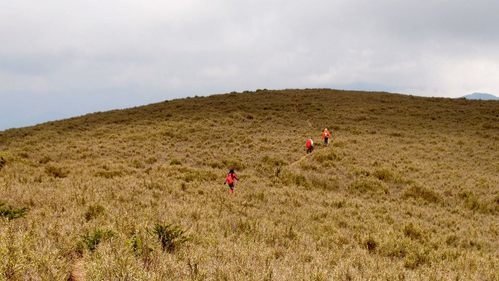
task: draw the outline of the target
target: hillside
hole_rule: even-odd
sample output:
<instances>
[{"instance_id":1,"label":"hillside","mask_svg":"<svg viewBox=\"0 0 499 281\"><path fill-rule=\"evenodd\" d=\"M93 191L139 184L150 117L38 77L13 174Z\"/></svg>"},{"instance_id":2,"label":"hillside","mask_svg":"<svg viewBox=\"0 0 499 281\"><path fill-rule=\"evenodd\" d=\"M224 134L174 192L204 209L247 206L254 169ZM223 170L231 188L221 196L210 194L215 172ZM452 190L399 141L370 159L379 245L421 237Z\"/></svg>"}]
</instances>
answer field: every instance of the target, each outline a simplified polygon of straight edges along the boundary
<instances>
[{"instance_id":1,"label":"hillside","mask_svg":"<svg viewBox=\"0 0 499 281\"><path fill-rule=\"evenodd\" d=\"M310 90L258 91L174 100L135 108L93 114L31 127L0 132L0 155L5 161L0 171L0 280L164 280L499 280L499 103L459 99L423 98L403 95L314 89ZM235 167L240 179L233 196L223 184L228 167ZM327 147L320 145L320 133L325 126L333 131L333 142ZM311 155L305 156L305 139L311 135L318 145Z\"/></svg>"}]
</instances>

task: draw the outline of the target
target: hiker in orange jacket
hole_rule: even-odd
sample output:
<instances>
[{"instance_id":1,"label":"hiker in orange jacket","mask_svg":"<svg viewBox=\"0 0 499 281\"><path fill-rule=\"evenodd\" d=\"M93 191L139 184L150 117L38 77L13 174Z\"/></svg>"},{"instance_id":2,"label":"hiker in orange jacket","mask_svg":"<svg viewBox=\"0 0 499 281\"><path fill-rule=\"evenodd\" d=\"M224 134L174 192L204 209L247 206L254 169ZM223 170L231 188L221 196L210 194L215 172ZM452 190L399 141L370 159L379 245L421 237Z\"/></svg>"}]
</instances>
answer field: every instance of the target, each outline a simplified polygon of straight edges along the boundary
<instances>
[{"instance_id":1,"label":"hiker in orange jacket","mask_svg":"<svg viewBox=\"0 0 499 281\"><path fill-rule=\"evenodd\" d=\"M331 137L331 133L327 130L329 129L325 128L322 133L322 138L324 141L324 145L328 146L327 145L329 144L329 140Z\"/></svg>"},{"instance_id":2,"label":"hiker in orange jacket","mask_svg":"<svg viewBox=\"0 0 499 281\"><path fill-rule=\"evenodd\" d=\"M314 144L312 139L311 136L308 140L307 138L306 144L306 146L305 144L307 150L306 151L307 155L308 154L312 152L314 148Z\"/></svg>"},{"instance_id":3,"label":"hiker in orange jacket","mask_svg":"<svg viewBox=\"0 0 499 281\"><path fill-rule=\"evenodd\" d=\"M235 183L239 180L237 176L234 171L234 169L230 169L230 170L226 177L224 184L228 184L229 188L229 193L234 193L234 189Z\"/></svg>"}]
</instances>

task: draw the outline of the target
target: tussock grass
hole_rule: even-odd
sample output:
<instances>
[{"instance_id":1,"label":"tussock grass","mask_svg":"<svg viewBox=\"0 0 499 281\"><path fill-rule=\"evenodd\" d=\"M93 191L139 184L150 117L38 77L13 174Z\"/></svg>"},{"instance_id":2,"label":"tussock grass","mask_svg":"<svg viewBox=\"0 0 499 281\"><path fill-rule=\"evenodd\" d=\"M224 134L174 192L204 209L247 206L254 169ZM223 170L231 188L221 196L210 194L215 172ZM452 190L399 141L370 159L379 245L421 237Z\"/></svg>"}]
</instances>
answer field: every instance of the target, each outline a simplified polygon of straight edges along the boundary
<instances>
[{"instance_id":1,"label":"tussock grass","mask_svg":"<svg viewBox=\"0 0 499 281\"><path fill-rule=\"evenodd\" d=\"M31 127L0 132L0 246L0 280L65 280L83 275L89 280L498 280L499 248L497 217L499 213L499 130L499 103L318 89L271 91L262 89L257 91L175 100L128 109L97 113ZM232 196L223 184L226 173L232 166L241 178ZM333 139L329 146L321 145L320 136L323 127L332 128ZM314 153L305 155L304 143L311 135L317 144Z\"/></svg>"}]
</instances>

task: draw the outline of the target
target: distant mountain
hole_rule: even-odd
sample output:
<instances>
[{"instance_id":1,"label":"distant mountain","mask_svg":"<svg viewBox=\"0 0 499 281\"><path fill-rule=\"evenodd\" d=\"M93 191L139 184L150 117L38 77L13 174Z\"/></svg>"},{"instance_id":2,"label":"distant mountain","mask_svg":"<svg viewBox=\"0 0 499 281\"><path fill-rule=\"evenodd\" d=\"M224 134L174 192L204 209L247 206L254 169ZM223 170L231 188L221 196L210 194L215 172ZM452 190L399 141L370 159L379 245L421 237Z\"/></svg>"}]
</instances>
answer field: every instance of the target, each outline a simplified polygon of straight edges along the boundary
<instances>
[{"instance_id":1,"label":"distant mountain","mask_svg":"<svg viewBox=\"0 0 499 281\"><path fill-rule=\"evenodd\" d=\"M499 97L495 96L491 94L485 93L473 93L462 97L469 100L499 100Z\"/></svg>"}]
</instances>

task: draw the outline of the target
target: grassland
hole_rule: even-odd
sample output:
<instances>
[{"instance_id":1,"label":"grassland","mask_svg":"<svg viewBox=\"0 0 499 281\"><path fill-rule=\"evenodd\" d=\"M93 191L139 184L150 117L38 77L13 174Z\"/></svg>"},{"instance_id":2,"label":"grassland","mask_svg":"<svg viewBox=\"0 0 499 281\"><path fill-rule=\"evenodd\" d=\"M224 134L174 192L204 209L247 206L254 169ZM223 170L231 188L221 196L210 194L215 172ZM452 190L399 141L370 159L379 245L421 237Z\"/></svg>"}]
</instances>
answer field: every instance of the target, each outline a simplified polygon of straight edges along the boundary
<instances>
[{"instance_id":1,"label":"grassland","mask_svg":"<svg viewBox=\"0 0 499 281\"><path fill-rule=\"evenodd\" d=\"M0 280L499 280L499 102L457 100L374 93L314 89L310 90L260 91L181 99L129 109L92 114L71 119L0 132L0 156L5 160L0 169ZM323 127L333 129L333 142L327 147L318 145L311 155L305 156L305 139L311 135L318 144ZM235 195L229 195L223 181L228 167L235 167L240 179Z\"/></svg>"}]
</instances>

